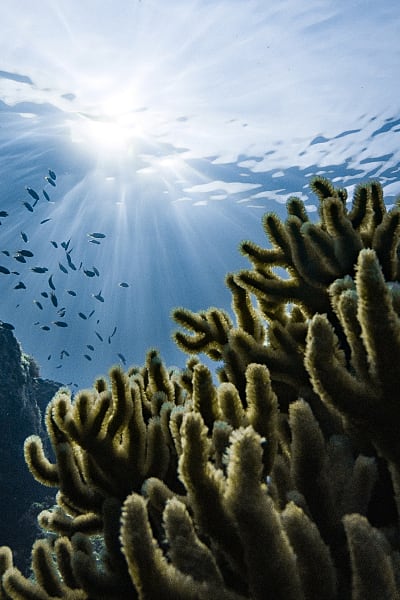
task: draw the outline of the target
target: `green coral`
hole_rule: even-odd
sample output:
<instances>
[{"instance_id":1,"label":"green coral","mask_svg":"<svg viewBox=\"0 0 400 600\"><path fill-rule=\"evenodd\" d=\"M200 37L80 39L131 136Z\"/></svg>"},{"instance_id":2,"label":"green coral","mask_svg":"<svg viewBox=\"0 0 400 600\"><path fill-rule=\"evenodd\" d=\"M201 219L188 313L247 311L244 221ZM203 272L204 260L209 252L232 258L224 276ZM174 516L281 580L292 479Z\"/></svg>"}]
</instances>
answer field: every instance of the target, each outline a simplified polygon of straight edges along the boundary
<instances>
[{"instance_id":1,"label":"green coral","mask_svg":"<svg viewBox=\"0 0 400 600\"><path fill-rule=\"evenodd\" d=\"M400 463L398 389L398 362L400 355L399 206L387 212L378 181L357 186L351 208L347 206L347 193L321 177L310 184L319 199L319 222L312 223L301 200L289 198L285 223L272 213L265 216L264 227L272 247L266 249L246 241L241 246L254 268L227 276L236 323L223 311L213 307L197 314L177 308L173 318L190 333L177 332L174 339L190 356L183 372L168 371L156 350L149 350L144 366L124 371L115 367L90 390L83 390L73 398L68 390L60 390L47 408L46 425L56 460L46 458L41 440L33 435L25 442L25 456L31 472L42 484L58 488L57 505L40 513L39 522L47 536L37 541L32 550L32 578L26 578L14 567L10 548L0 548L1 599L201 600L211 598L231 600L297 599L360 600L400 597ZM193 355L203 353L222 363L216 385L210 370ZM277 266L286 270L286 276L277 275Z\"/></svg>"}]
</instances>

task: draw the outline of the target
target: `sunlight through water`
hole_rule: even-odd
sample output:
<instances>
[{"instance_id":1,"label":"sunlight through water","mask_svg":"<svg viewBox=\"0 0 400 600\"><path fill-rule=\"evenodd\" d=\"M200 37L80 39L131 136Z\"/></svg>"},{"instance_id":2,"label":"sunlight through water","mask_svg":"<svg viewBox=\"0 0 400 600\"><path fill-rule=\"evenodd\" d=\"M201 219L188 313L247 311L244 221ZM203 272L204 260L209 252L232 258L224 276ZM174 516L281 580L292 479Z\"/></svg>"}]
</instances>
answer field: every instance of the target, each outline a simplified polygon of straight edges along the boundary
<instances>
[{"instance_id":1,"label":"sunlight through water","mask_svg":"<svg viewBox=\"0 0 400 600\"><path fill-rule=\"evenodd\" d=\"M366 0L286 0L276 3L254 0L127 1L20 0L0 6L0 215L0 259L1 321L12 323L23 348L39 361L42 376L78 387L88 387L113 364L142 364L147 348L158 347L167 364L183 366L186 360L170 339L174 326L169 314L176 305L199 311L213 305L230 310L230 296L224 285L224 275L248 264L238 252L239 241L246 238L265 245L261 222L262 213L272 210L284 216L286 198L295 194L304 200L311 215L316 215L315 199L309 191L309 179L319 173L352 191L358 182L373 177L381 181L389 205L400 192L400 107L398 83L400 13L397 2L371 3Z\"/></svg>"}]
</instances>

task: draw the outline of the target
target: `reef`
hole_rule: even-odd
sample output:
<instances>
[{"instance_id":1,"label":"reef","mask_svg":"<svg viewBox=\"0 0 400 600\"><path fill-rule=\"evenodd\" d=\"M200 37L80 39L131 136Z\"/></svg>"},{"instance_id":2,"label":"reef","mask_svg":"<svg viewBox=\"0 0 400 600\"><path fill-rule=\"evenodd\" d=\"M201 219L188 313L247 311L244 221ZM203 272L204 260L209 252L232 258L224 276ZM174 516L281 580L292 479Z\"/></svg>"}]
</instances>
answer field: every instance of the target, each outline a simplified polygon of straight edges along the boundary
<instances>
[{"instance_id":1,"label":"reef","mask_svg":"<svg viewBox=\"0 0 400 600\"><path fill-rule=\"evenodd\" d=\"M37 517L43 534L32 547L32 577L25 577L14 564L10 547L0 548L1 599L198 600L213 598L225 600L368 600L400 598L400 444L398 434L400 419L398 362L400 355L400 201L388 211L378 181L357 185L352 202L326 179L317 176L310 184L319 201L319 221L312 223L300 198L288 199L286 221L269 212L262 221L270 246L265 248L243 241L241 249L251 262L251 268L227 276L226 282L232 294L232 316L217 307L196 313L178 308L172 315L181 328L175 335L175 341L189 356L184 370L168 370L156 349L149 350L144 365L124 371L114 366L107 377L96 380L93 387L73 395L66 387L59 390L48 405L45 420L53 457L37 433L25 439L25 459L36 481L57 491L56 502ZM203 353L217 363L216 374L200 360Z\"/></svg>"}]
</instances>

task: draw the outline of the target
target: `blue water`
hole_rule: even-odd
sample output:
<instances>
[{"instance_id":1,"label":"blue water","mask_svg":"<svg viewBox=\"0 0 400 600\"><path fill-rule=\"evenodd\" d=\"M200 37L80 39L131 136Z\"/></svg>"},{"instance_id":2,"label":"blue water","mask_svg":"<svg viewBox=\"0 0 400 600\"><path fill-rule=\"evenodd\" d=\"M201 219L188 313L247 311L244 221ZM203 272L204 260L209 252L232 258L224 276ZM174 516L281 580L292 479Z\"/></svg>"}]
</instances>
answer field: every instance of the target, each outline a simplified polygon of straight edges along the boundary
<instances>
[{"instance_id":1,"label":"blue water","mask_svg":"<svg viewBox=\"0 0 400 600\"><path fill-rule=\"evenodd\" d=\"M230 296L224 285L225 274L248 265L237 249L242 238L266 244L261 225L262 213L273 210L284 217L286 199L293 194L304 199L311 215L316 215L316 204L307 184L312 176L320 173L351 192L357 182L376 177L383 185L388 206L400 192L400 108L398 76L400 11L397 3L289 1L278 4L262 1L164 2L160 0L116 3L62 0L49 3L21 1L0 9L0 210L9 214L0 219L0 252L0 265L11 273L0 273L0 320L12 323L24 350L40 362L42 376L78 387L90 387L96 375L105 374L113 363L142 364L148 347L157 347L168 365L183 366L186 358L172 343L171 309L180 305L196 311L212 305L230 310ZM33 253L23 264L14 257L21 249ZM26 205L36 203L27 186L40 196L31 212ZM47 180L49 169L56 175L55 187ZM43 274L32 271L35 266L47 269Z\"/></svg>"}]
</instances>

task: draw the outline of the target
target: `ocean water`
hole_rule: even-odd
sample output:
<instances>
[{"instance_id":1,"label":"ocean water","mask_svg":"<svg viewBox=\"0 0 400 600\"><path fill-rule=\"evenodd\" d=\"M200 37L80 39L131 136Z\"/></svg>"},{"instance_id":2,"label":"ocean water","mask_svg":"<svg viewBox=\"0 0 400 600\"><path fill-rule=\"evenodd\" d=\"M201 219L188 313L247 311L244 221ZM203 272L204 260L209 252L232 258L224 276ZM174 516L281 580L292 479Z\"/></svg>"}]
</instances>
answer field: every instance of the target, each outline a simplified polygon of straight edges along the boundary
<instances>
[{"instance_id":1,"label":"ocean water","mask_svg":"<svg viewBox=\"0 0 400 600\"><path fill-rule=\"evenodd\" d=\"M284 217L286 199L293 194L304 199L311 215L316 215L315 199L309 190L309 178L320 173L351 192L357 183L374 177L382 183L388 206L400 192L400 103L398 70L400 63L400 10L397 1L287 0L277 3L263 0L135 1L17 0L0 6L0 268L0 320L13 324L24 350L39 361L42 376L68 384L74 389L91 386L95 376L106 374L112 364L142 365L148 347L157 347L168 365L184 366L186 358L173 344L171 310L179 305L197 311L212 305L230 310L230 295L224 285L224 275L248 265L237 249L242 239L266 243L260 220L264 212L273 211Z\"/></svg>"}]
</instances>

